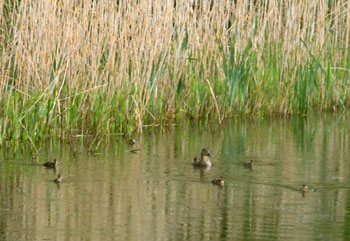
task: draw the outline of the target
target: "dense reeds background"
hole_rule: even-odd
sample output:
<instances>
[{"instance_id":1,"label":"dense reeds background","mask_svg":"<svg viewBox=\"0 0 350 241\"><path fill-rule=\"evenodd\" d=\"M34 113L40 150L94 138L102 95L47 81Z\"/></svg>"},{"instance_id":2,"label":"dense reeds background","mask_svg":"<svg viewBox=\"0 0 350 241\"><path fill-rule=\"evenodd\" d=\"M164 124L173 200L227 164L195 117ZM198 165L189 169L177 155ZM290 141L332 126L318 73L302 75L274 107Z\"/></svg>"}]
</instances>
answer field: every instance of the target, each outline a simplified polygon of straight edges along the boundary
<instances>
[{"instance_id":1,"label":"dense reeds background","mask_svg":"<svg viewBox=\"0 0 350 241\"><path fill-rule=\"evenodd\" d=\"M127 132L148 125L167 123L180 118L196 119L200 118L221 120L237 115L256 115L260 116L298 114L302 115L312 111L346 111L350 104L349 86L350 56L349 52L350 6L347 0L320 0L316 1L274 0L257 1L249 0L224 0L220 1L200 0L150 0L128 1L117 0L83 1L70 0L40 1L23 0L19 1L0 0L0 74L0 141L15 140L37 141L49 137L70 137L78 134L101 136L108 133Z\"/></svg>"}]
</instances>

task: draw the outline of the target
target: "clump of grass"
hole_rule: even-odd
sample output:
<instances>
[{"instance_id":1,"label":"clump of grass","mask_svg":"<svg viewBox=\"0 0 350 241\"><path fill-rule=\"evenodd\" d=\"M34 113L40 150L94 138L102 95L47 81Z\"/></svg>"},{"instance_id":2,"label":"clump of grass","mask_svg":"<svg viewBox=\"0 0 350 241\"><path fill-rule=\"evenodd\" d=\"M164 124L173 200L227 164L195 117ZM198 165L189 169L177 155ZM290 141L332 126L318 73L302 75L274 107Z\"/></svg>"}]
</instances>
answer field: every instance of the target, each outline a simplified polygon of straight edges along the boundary
<instances>
[{"instance_id":1,"label":"clump of grass","mask_svg":"<svg viewBox=\"0 0 350 241\"><path fill-rule=\"evenodd\" d=\"M198 1L129 1L124 2L108 0L90 3L68 0L50 1L0 1L3 10L0 20L1 81L0 86L0 141L19 140L34 142L53 137L68 138L72 135L92 135L101 137L109 133L128 132L142 129L144 125L163 124L178 119L217 119L220 123L223 119L238 115L257 115L261 116L299 114L304 115L311 111L345 111L349 105L349 67L350 5L347 0L331 1L252 1L248 0L236 1L229 0L219 1L204 0Z\"/></svg>"}]
</instances>

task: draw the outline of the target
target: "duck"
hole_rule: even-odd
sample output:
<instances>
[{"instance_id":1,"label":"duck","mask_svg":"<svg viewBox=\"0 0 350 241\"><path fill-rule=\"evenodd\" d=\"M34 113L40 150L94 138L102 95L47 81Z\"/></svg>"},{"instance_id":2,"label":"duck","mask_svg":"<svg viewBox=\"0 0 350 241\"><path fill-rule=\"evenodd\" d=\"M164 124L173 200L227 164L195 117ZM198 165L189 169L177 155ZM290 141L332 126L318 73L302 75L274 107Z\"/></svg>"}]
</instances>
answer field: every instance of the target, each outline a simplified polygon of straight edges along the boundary
<instances>
[{"instance_id":1,"label":"duck","mask_svg":"<svg viewBox=\"0 0 350 241\"><path fill-rule=\"evenodd\" d=\"M248 162L246 162L242 165L246 168L250 168L251 170L253 166L253 162L255 161L251 160Z\"/></svg>"},{"instance_id":2,"label":"duck","mask_svg":"<svg viewBox=\"0 0 350 241\"><path fill-rule=\"evenodd\" d=\"M53 181L57 184L58 184L62 182L62 176L59 174L58 174L56 179Z\"/></svg>"},{"instance_id":3,"label":"duck","mask_svg":"<svg viewBox=\"0 0 350 241\"><path fill-rule=\"evenodd\" d=\"M199 156L197 156L195 157L192 162L192 165L196 167L211 167L211 165L212 165L209 157L213 157L212 156L209 150L205 148L203 148L201 152L200 158Z\"/></svg>"},{"instance_id":4,"label":"duck","mask_svg":"<svg viewBox=\"0 0 350 241\"><path fill-rule=\"evenodd\" d=\"M223 176L219 176L221 177L218 179L214 179L213 178L212 183L216 185L223 186L224 185L224 181Z\"/></svg>"},{"instance_id":5,"label":"duck","mask_svg":"<svg viewBox=\"0 0 350 241\"><path fill-rule=\"evenodd\" d=\"M47 162L43 164L46 168L56 168L57 162L56 158L55 160L54 158L53 162Z\"/></svg>"}]
</instances>

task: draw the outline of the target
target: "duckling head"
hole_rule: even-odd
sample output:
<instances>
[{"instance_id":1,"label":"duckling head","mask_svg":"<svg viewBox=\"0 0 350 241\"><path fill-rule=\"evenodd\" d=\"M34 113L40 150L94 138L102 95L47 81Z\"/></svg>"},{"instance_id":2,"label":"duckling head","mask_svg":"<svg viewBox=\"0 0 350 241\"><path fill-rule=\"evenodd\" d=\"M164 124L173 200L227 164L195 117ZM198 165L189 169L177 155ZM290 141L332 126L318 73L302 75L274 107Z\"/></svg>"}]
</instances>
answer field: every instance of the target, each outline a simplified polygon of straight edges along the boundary
<instances>
[{"instance_id":1,"label":"duckling head","mask_svg":"<svg viewBox=\"0 0 350 241\"><path fill-rule=\"evenodd\" d=\"M201 156L205 156L212 157L212 156L209 150L205 148L203 148L201 152Z\"/></svg>"},{"instance_id":2,"label":"duckling head","mask_svg":"<svg viewBox=\"0 0 350 241\"><path fill-rule=\"evenodd\" d=\"M223 186L224 184L224 180L223 176L220 176L219 181L219 185Z\"/></svg>"}]
</instances>

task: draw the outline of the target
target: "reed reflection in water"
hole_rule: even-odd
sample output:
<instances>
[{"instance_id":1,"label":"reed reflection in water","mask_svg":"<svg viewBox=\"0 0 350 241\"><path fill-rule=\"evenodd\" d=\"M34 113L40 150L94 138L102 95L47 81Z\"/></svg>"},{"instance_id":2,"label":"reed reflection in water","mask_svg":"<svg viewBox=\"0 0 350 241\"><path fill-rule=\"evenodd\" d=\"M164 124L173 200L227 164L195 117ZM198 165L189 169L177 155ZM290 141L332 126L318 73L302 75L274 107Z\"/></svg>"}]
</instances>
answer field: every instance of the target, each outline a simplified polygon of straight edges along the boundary
<instances>
[{"instance_id":1,"label":"reed reflection in water","mask_svg":"<svg viewBox=\"0 0 350 241\"><path fill-rule=\"evenodd\" d=\"M90 140L78 140L72 143L45 143L38 158L33 158L30 149L3 151L0 165L0 240L257 240L333 240L350 238L350 177L349 173L350 127L345 116L337 119L330 116L299 119L260 121L247 120L235 121L222 126L210 125L186 125L146 130L144 134L136 137L137 143L131 148L122 137L108 137L95 154L89 155L87 149ZM203 147L207 147L213 155L213 166L209 169L192 168L191 162L194 156L199 154ZM45 168L39 164L55 158L59 161L56 170ZM223 187L212 185L211 179L224 176L225 183ZM59 172L63 175L63 183L56 185L53 181ZM298 190L305 182L311 190L304 193ZM253 159L253 168L244 168L243 163ZM129 152L134 148L141 148L137 153Z\"/></svg>"}]
</instances>

